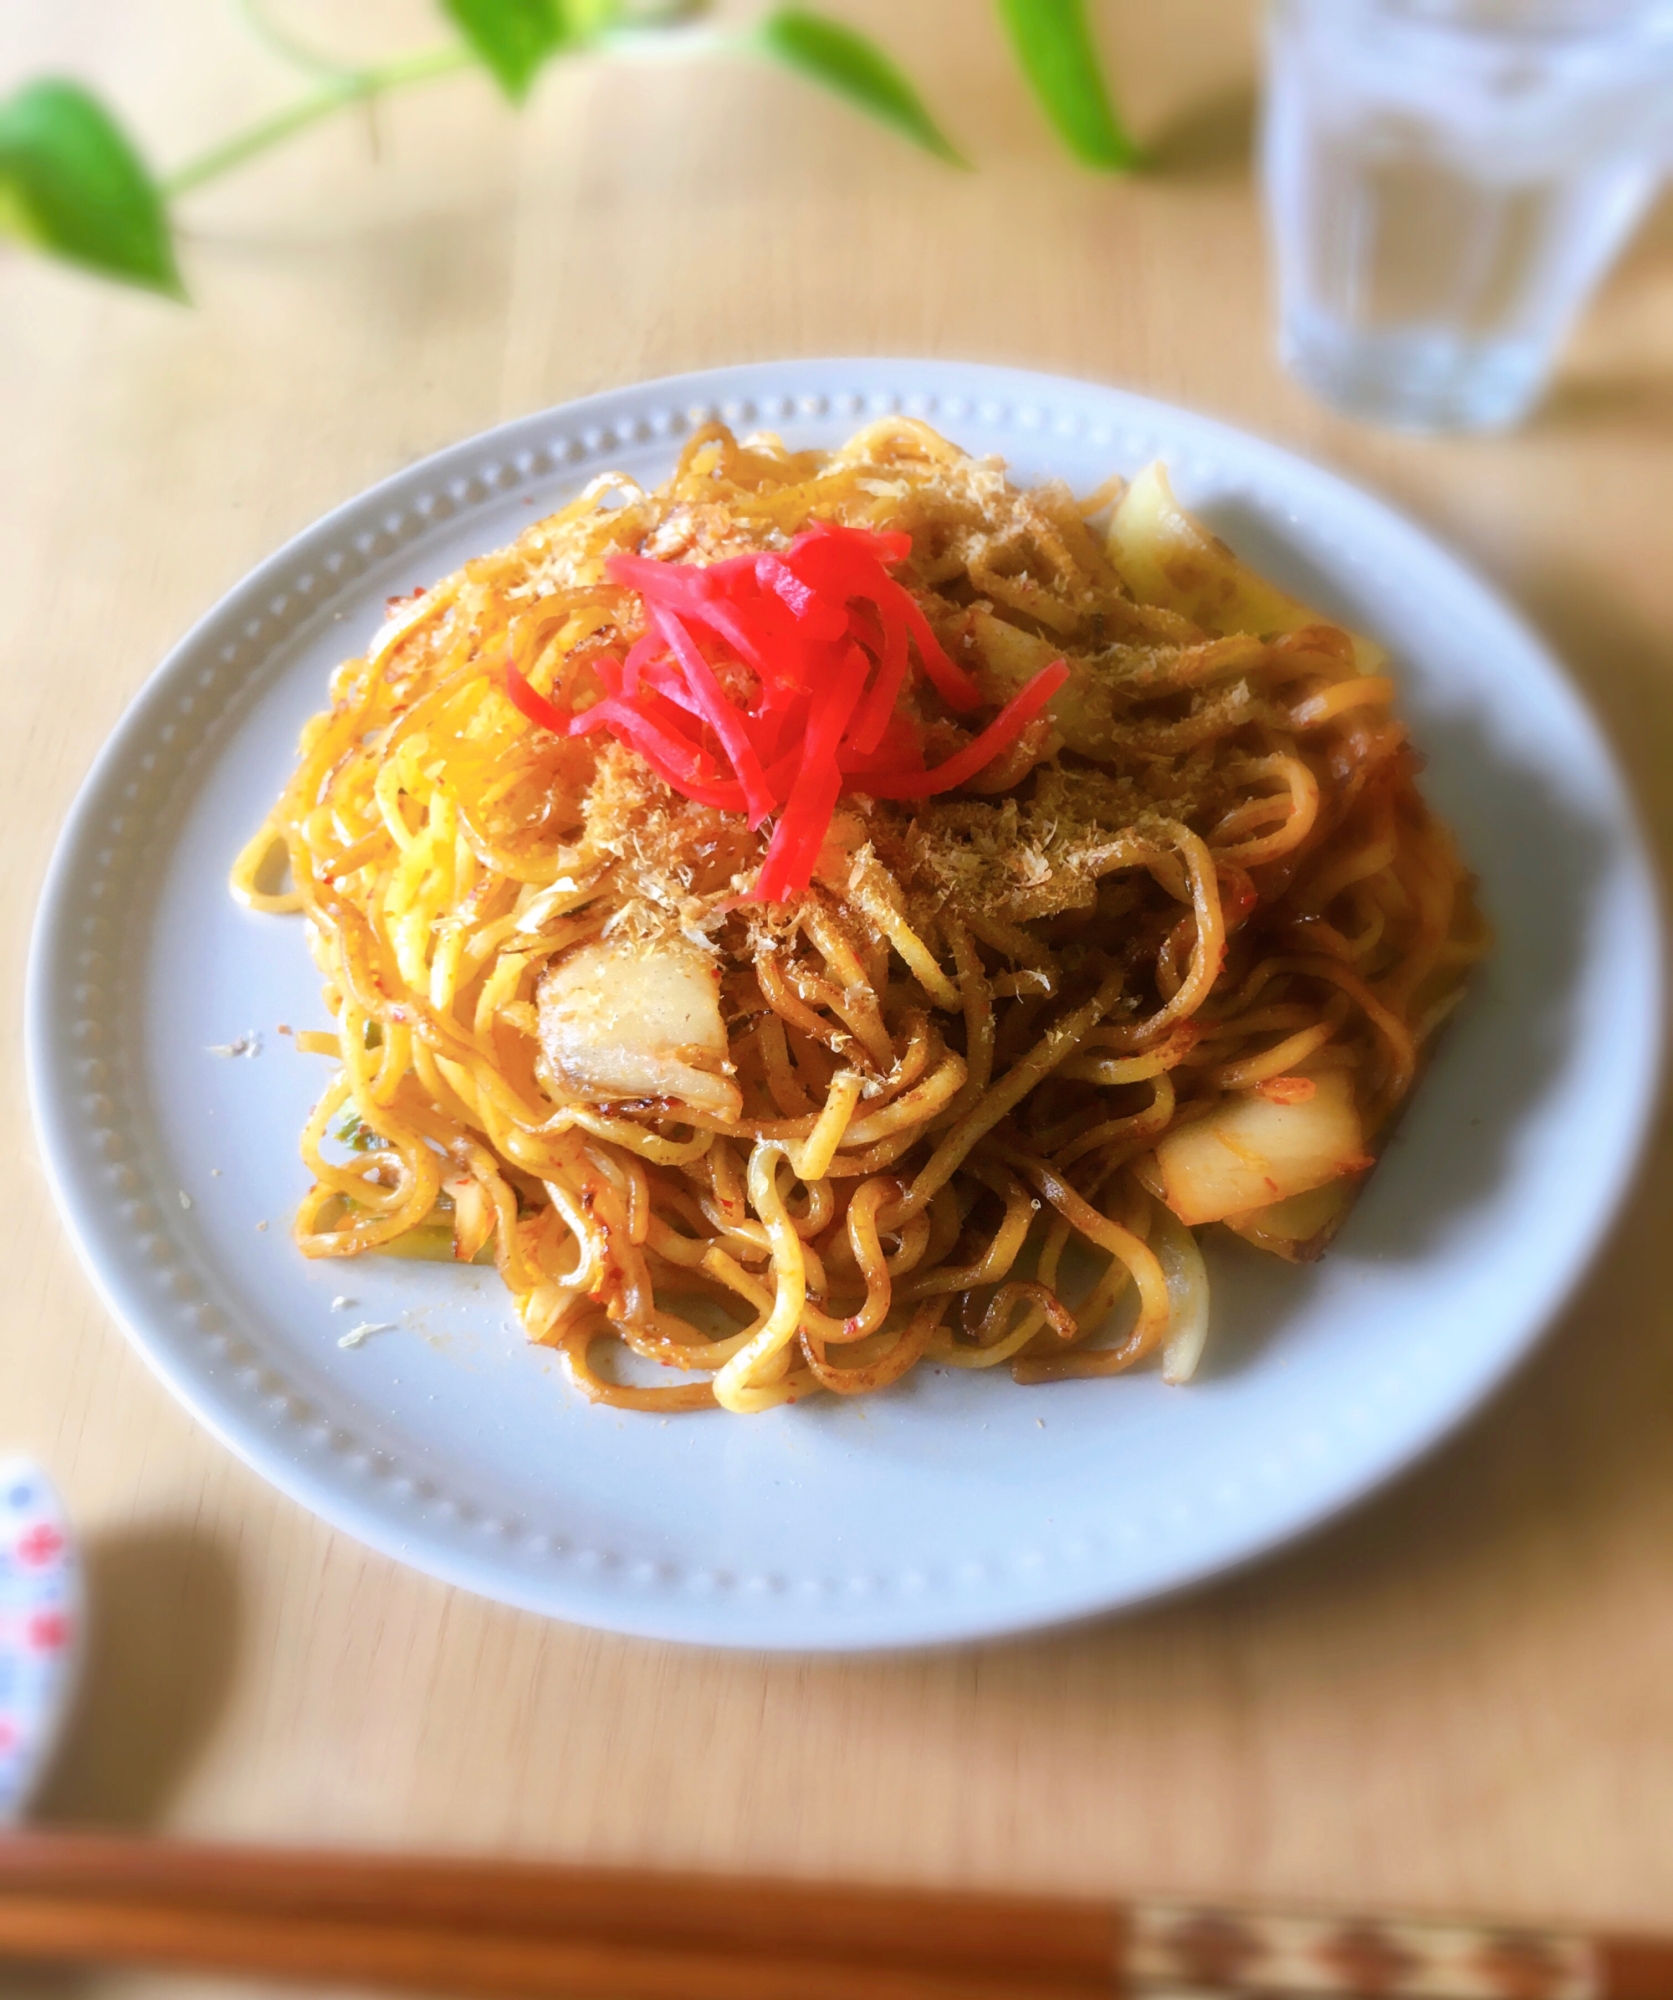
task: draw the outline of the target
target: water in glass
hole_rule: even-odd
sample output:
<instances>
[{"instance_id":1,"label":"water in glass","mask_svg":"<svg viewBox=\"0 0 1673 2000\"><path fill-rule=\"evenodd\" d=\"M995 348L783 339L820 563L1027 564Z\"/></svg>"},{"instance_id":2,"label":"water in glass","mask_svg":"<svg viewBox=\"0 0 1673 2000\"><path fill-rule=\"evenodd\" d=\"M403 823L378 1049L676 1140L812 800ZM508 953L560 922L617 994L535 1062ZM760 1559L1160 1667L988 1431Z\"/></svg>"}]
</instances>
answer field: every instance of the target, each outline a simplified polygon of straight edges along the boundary
<instances>
[{"instance_id":1,"label":"water in glass","mask_svg":"<svg viewBox=\"0 0 1673 2000\"><path fill-rule=\"evenodd\" d=\"M1542 391L1560 342L1658 189L1673 131L1673 0L1274 0L1270 15L1265 157L1270 222L1278 266L1281 350L1289 370L1328 402L1369 420L1425 429L1494 427L1520 419Z\"/></svg>"}]
</instances>

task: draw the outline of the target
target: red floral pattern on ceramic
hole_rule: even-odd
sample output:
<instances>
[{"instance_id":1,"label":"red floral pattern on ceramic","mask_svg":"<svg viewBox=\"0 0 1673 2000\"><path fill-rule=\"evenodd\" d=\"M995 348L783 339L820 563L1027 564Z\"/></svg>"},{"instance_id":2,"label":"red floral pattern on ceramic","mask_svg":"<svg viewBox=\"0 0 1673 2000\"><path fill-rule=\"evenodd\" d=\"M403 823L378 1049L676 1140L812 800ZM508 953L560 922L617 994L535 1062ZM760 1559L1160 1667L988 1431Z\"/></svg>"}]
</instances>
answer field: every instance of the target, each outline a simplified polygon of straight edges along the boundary
<instances>
[{"instance_id":1,"label":"red floral pattern on ceramic","mask_svg":"<svg viewBox=\"0 0 1673 2000\"><path fill-rule=\"evenodd\" d=\"M82 1624L80 1573L57 1497L39 1469L23 1460L0 1461L0 1824L19 1816L50 1755L68 1698Z\"/></svg>"}]
</instances>

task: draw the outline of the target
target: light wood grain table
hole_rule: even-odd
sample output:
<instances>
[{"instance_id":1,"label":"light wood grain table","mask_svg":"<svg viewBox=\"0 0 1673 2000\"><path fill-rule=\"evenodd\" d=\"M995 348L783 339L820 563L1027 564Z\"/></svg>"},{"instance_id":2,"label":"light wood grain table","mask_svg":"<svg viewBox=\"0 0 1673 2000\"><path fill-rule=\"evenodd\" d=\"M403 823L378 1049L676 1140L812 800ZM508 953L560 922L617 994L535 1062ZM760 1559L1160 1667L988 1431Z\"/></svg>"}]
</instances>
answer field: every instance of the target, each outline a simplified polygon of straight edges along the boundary
<instances>
[{"instance_id":1,"label":"light wood grain table","mask_svg":"<svg viewBox=\"0 0 1673 2000\"><path fill-rule=\"evenodd\" d=\"M890 40L981 165L969 176L941 167L790 80L740 63L558 69L518 121L469 76L414 93L381 116L377 160L359 123L323 130L190 205L190 312L13 257L0 262L0 777L6 1064L0 1074L0 1438L50 1466L88 1537L97 1621L87 1710L49 1809L209 1834L440 1845L651 1863L1037 1887L1295 1897L1673 1923L1673 1162L1663 1133L1614 1241L1547 1347L1479 1422L1398 1487L1294 1551L1176 1604L1069 1634L902 1659L803 1660L712 1655L608 1638L494 1607L376 1557L267 1489L172 1404L100 1309L52 1211L28 1122L18 1036L24 945L48 851L88 762L160 654L227 585L315 514L419 455L509 416L634 378L759 357L830 353L930 354L1021 363L1128 384L1244 423L1377 486L1481 565L1548 633L1604 715L1664 857L1673 843L1673 213L1654 219L1597 305L1546 412L1514 438L1434 444L1359 431L1312 406L1274 366L1259 213L1243 156L1255 28L1245 0L1128 0L1099 9L1138 126L1161 139L1165 169L1126 184L1080 172L1056 152L1008 69L989 10L977 0L852 0L843 10ZM294 86L215 0L11 0L0 19L0 82L55 66L93 77L163 161L180 158ZM420 0L358 7L350 30L372 49L433 35ZM342 41L332 0L294 0L289 19ZM173 1984L103 1981L100 1994L175 1991Z\"/></svg>"}]
</instances>

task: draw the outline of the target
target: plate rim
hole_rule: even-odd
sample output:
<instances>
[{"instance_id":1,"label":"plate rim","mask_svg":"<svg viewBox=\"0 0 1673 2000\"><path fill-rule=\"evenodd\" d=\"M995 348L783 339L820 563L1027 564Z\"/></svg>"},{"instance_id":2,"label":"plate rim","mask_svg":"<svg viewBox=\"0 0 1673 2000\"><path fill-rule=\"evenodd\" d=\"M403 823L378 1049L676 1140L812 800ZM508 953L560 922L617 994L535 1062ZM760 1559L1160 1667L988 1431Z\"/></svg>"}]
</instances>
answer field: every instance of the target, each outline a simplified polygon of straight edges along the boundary
<instances>
[{"instance_id":1,"label":"plate rim","mask_svg":"<svg viewBox=\"0 0 1673 2000\"><path fill-rule=\"evenodd\" d=\"M1359 1506L1373 1493L1416 1466L1484 1410L1574 1297L1638 1175L1653 1127L1665 1060L1666 937L1655 865L1635 799L1608 739L1574 680L1524 615L1443 542L1374 491L1240 426L1104 382L1043 371L925 357L797 357L742 363L628 383L507 420L415 460L316 517L233 583L166 653L135 693L86 771L54 844L32 927L25 985L25 1063L31 1114L57 1211L100 1300L162 1384L207 1430L268 1483L333 1526L397 1561L495 1601L631 1636L759 1651L854 1652L944 1645L1069 1624L1168 1598L1256 1561ZM726 395L756 400L768 384L842 377L893 379L895 406L909 407L906 386L921 379L943 404L961 382L970 394L1106 404L1112 428L1146 423L1192 437L1365 511L1451 577L1540 660L1607 781L1611 828L1619 843L1610 881L1631 896L1645 933L1637 1007L1640 1083L1623 1112L1622 1135L1545 1301L1430 1421L1378 1441L1323 1493L1307 1484L1268 1501L1251 1529L1222 1536L1218 1551L1160 1580L1125 1589L1094 1566L1079 1587L1061 1587L1044 1606L953 1592L885 1606L883 1617L814 1629L779 1598L743 1615L736 1593L718 1617L714 1604L553 1583L526 1587L510 1569L485 1574L482 1557L396 1530L353 1487L239 1421L238 1411L169 1339L149 1332L146 1311L100 1244L96 1209L109 1198L80 1188L65 1121L71 1117L50 971L74 910L82 856L108 803L106 793L199 649L238 609L270 596L311 552L385 508L421 477L441 484L456 467L502 463L537 426L577 429L613 419L630 398L717 404Z\"/></svg>"}]
</instances>

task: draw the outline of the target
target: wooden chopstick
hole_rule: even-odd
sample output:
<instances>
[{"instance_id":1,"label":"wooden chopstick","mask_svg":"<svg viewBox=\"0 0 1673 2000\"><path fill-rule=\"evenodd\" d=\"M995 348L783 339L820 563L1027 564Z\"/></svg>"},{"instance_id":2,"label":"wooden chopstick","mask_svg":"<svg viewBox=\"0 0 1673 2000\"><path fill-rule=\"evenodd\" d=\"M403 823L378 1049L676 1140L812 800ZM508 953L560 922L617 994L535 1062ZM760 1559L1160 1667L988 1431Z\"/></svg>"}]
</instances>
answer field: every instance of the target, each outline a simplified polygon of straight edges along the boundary
<instances>
[{"instance_id":1,"label":"wooden chopstick","mask_svg":"<svg viewBox=\"0 0 1673 2000\"><path fill-rule=\"evenodd\" d=\"M481 1860L237 1847L130 1839L118 1835L32 1833L0 1841L0 1952L7 1948L9 1913L18 1898L237 1909L273 1919L454 1930L694 1950L1021 1974L1106 1988L1120 1951L1120 1917L1106 1904L1029 1898Z\"/></svg>"},{"instance_id":2,"label":"wooden chopstick","mask_svg":"<svg viewBox=\"0 0 1673 2000\"><path fill-rule=\"evenodd\" d=\"M1673 1941L1609 1938L1505 1926L1074 1900L387 1855L231 1848L94 1834L28 1834L0 1838L0 1956L161 1966L488 1995L590 1995L592 2000L849 2000L1089 2000L1133 1987L1446 2000L1673 2000Z\"/></svg>"},{"instance_id":3,"label":"wooden chopstick","mask_svg":"<svg viewBox=\"0 0 1673 2000\"><path fill-rule=\"evenodd\" d=\"M1024 1974L984 1975L970 1969L891 1965L880 1961L790 1958L626 1941L303 1916L283 1916L184 1904L138 1904L116 1899L0 1897L0 1954L27 1959L144 1966L331 1983L349 1981L420 1993L590 2000L853 2000L862 1990L868 2000L1085 2000L1111 1988L1033 1980Z\"/></svg>"}]
</instances>

